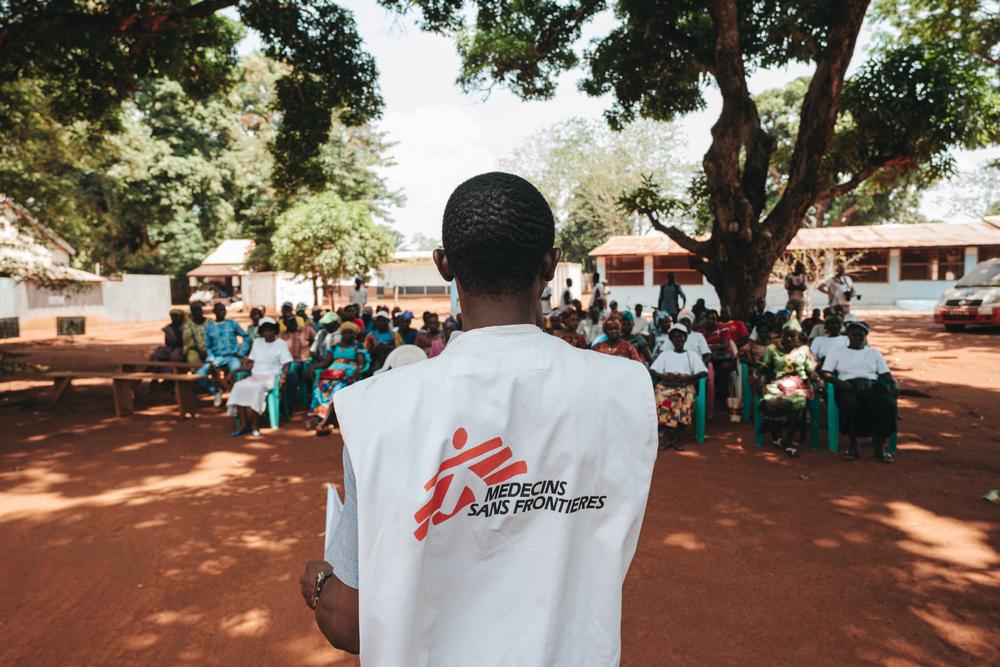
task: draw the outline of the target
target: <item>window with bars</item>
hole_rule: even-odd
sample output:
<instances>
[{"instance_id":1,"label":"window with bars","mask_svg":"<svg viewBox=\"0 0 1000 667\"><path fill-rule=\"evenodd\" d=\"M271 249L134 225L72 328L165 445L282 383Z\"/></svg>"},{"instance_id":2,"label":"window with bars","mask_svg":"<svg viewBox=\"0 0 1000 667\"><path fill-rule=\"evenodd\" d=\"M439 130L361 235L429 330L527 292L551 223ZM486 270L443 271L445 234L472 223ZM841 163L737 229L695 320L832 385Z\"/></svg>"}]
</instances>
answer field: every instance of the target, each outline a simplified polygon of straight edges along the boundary
<instances>
[{"instance_id":1,"label":"window with bars","mask_svg":"<svg viewBox=\"0 0 1000 667\"><path fill-rule=\"evenodd\" d=\"M605 260L605 281L608 286L643 286L644 268L644 256L607 256Z\"/></svg>"},{"instance_id":2,"label":"window with bars","mask_svg":"<svg viewBox=\"0 0 1000 667\"><path fill-rule=\"evenodd\" d=\"M956 281L964 275L964 247L949 247L947 248L907 248L901 249L900 258L900 280L925 280Z\"/></svg>"},{"instance_id":3,"label":"window with bars","mask_svg":"<svg viewBox=\"0 0 1000 667\"><path fill-rule=\"evenodd\" d=\"M673 271L677 284L684 285L703 285L703 274L690 267L690 255L665 255L653 257L653 279L654 285L661 285L667 283L667 274Z\"/></svg>"},{"instance_id":4,"label":"window with bars","mask_svg":"<svg viewBox=\"0 0 1000 667\"><path fill-rule=\"evenodd\" d=\"M1000 245L996 245L992 246L980 246L978 249L978 262L982 262L989 259L1000 258Z\"/></svg>"},{"instance_id":5,"label":"window with bars","mask_svg":"<svg viewBox=\"0 0 1000 667\"><path fill-rule=\"evenodd\" d=\"M845 252L847 257L860 252L860 256L854 263L849 273L855 282L864 283L884 283L888 281L889 250L874 250L864 251L854 250Z\"/></svg>"}]
</instances>

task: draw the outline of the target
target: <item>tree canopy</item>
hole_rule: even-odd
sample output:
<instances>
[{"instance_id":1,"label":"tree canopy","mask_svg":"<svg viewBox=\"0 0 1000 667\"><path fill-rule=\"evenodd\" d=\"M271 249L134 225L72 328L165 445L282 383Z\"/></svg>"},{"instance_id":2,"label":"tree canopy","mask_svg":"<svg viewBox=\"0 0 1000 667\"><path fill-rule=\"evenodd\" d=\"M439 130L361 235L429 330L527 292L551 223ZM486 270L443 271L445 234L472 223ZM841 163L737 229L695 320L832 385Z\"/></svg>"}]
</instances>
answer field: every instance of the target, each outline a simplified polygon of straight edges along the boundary
<instances>
[{"instance_id":1,"label":"tree canopy","mask_svg":"<svg viewBox=\"0 0 1000 667\"><path fill-rule=\"evenodd\" d=\"M869 9L869 0L769 0L765 2L722 0L659 2L621 0L613 5L615 22L609 33L592 41L582 54L576 46L584 28L611 5L601 0L445 3L434 0L380 0L401 12L418 6L424 28L454 37L464 66L457 82L468 90L502 84L527 100L551 97L561 72L580 66L585 71L580 87L592 96L611 95L606 118L616 128L638 117L668 121L706 106L705 91L712 85L720 92L723 105L702 163L704 179L694 185L704 193L711 219L711 234L695 239L667 220L681 205L651 180L622 200L693 255L693 265L705 275L736 314L743 313L766 288L768 272L818 202L842 196L884 173L899 175L921 169L940 174L950 170L949 151L958 148L975 148L995 142L1000 132L995 41L996 17L972 0L881 2L871 18L878 29L876 43L854 75L846 77L858 36ZM804 92L778 198L769 201L768 187L778 141L763 123L747 84L747 75L759 69L795 63L812 63L814 71ZM941 25L925 18L928 13L947 15Z\"/></svg>"},{"instance_id":2,"label":"tree canopy","mask_svg":"<svg viewBox=\"0 0 1000 667\"><path fill-rule=\"evenodd\" d=\"M588 252L614 234L640 234L649 230L649 223L644 217L625 213L619 207L620 194L640 186L644 176L654 177L673 197L683 196L695 166L682 161L683 147L672 125L639 119L614 132L603 122L573 118L543 129L526 139L501 166L527 178L540 190L552 207L556 222L557 240L567 260L588 263Z\"/></svg>"},{"instance_id":3,"label":"tree canopy","mask_svg":"<svg viewBox=\"0 0 1000 667\"><path fill-rule=\"evenodd\" d=\"M277 268L301 275L333 280L348 276L365 276L378 271L382 262L390 258L395 249L394 237L384 226L374 222L370 209L360 202L346 202L334 192L327 191L302 199L280 216L273 239L274 252L273 259Z\"/></svg>"},{"instance_id":4,"label":"tree canopy","mask_svg":"<svg viewBox=\"0 0 1000 667\"><path fill-rule=\"evenodd\" d=\"M355 125L379 116L382 106L374 60L363 49L351 12L328 0L151 0L139 4L133 0L0 0L0 116L10 84L34 79L48 100L53 119L63 124L83 120L113 128L121 118L117 112L148 81L161 78L175 80L192 99L226 90L238 72L237 45L247 26L259 35L264 55L286 66L276 84L276 104L282 120L271 147L276 158L275 181L282 189L319 188L323 185L320 150L329 137L335 110L346 124ZM224 9L237 14L239 22L224 14Z\"/></svg>"}]
</instances>

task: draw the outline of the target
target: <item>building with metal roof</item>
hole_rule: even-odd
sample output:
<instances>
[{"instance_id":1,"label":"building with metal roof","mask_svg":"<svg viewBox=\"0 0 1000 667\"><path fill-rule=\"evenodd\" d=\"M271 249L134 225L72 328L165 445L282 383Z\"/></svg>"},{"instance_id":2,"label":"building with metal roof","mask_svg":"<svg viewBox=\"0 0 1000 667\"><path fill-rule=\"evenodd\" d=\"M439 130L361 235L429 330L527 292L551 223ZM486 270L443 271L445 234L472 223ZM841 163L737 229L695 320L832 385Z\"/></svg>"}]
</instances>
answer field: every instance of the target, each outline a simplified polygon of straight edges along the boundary
<instances>
[{"instance_id":1,"label":"building with metal roof","mask_svg":"<svg viewBox=\"0 0 1000 667\"><path fill-rule=\"evenodd\" d=\"M988 217L979 221L965 223L892 224L867 226L801 229L788 247L788 253L829 251L827 271L832 276L834 254L855 258L852 276L861 299L857 307L907 307L929 309L945 288L952 285L980 261L1000 256L1000 217ZM702 297L709 306L718 306L719 300L714 289L689 263L689 253L663 234L657 232L642 236L614 236L590 252L614 299L622 306L655 305L660 285L665 282L667 273L673 272L691 302ZM780 284L768 287L768 304L773 307L783 305L786 294ZM812 307L826 306L826 295L813 292Z\"/></svg>"}]
</instances>

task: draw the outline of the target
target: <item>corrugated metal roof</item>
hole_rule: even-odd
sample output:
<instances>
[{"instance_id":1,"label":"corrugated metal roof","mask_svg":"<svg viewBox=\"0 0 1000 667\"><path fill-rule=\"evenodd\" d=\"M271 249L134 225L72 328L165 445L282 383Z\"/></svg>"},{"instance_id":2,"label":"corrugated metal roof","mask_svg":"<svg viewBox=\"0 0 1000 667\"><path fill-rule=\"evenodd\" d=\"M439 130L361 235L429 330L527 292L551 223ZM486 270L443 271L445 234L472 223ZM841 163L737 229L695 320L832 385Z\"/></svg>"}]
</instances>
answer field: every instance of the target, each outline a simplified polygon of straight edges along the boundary
<instances>
[{"instance_id":1,"label":"corrugated metal roof","mask_svg":"<svg viewBox=\"0 0 1000 667\"><path fill-rule=\"evenodd\" d=\"M69 243L47 226L41 223L30 211L10 197L0 192L0 208L12 223L20 219L28 222L33 225L45 236L53 243L70 255L75 255L76 251Z\"/></svg>"},{"instance_id":2,"label":"corrugated metal roof","mask_svg":"<svg viewBox=\"0 0 1000 667\"><path fill-rule=\"evenodd\" d=\"M236 265L241 266L253 248L254 244L253 240L245 239L230 239L224 241L209 255L202 261L202 265Z\"/></svg>"},{"instance_id":3,"label":"corrugated metal roof","mask_svg":"<svg viewBox=\"0 0 1000 667\"><path fill-rule=\"evenodd\" d=\"M889 224L885 225L827 228L802 228L788 247L789 250L829 249L878 249L924 247L1000 245L1000 218L995 217L972 223ZM591 256L687 254L681 247L660 233L644 236L615 236L590 252Z\"/></svg>"},{"instance_id":4,"label":"corrugated metal roof","mask_svg":"<svg viewBox=\"0 0 1000 667\"><path fill-rule=\"evenodd\" d=\"M240 275L242 270L242 264L235 265L231 264L203 264L185 274L189 277L224 277Z\"/></svg>"}]
</instances>

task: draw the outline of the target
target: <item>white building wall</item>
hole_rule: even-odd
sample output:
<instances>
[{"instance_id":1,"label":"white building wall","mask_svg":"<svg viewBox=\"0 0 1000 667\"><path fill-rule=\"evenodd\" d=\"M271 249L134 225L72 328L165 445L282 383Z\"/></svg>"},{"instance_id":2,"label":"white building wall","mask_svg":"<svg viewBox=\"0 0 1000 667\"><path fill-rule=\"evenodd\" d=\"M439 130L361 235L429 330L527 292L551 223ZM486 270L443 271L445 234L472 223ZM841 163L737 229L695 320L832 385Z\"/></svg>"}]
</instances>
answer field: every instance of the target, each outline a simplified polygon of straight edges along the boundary
<instances>
[{"instance_id":1,"label":"white building wall","mask_svg":"<svg viewBox=\"0 0 1000 667\"><path fill-rule=\"evenodd\" d=\"M449 284L440 276L436 266L431 260L427 262L410 262L386 263L381 266L381 284L388 287L423 287L427 286L444 287Z\"/></svg>"},{"instance_id":2,"label":"white building wall","mask_svg":"<svg viewBox=\"0 0 1000 667\"><path fill-rule=\"evenodd\" d=\"M583 282L582 267L581 263L565 262L561 262L557 265L553 280L548 284L552 292L552 301L554 305L558 305L566 284L566 279L571 279L573 284L570 290L574 299L579 299L581 295Z\"/></svg>"},{"instance_id":3,"label":"white building wall","mask_svg":"<svg viewBox=\"0 0 1000 667\"><path fill-rule=\"evenodd\" d=\"M5 277L0 277L0 317L14 317L18 315L17 304L17 283L14 279Z\"/></svg>"},{"instance_id":4,"label":"white building wall","mask_svg":"<svg viewBox=\"0 0 1000 667\"><path fill-rule=\"evenodd\" d=\"M275 303L266 305L272 306L276 309L280 308L280 303L289 302L296 304L302 302L312 306L314 301L313 288L311 279L293 275L288 273L278 273L275 278L276 298Z\"/></svg>"},{"instance_id":5,"label":"white building wall","mask_svg":"<svg viewBox=\"0 0 1000 667\"><path fill-rule=\"evenodd\" d=\"M855 292L862 298L853 302L852 309L901 307L916 310L930 310L943 292L954 285L955 281L900 280L900 249L892 249L889 255L888 282L880 283L855 281ZM652 284L652 256L646 256L644 263L644 286L610 286L609 299L618 301L620 309L633 308L637 303L647 307L656 307L660 286ZM706 281L701 285L682 285L689 307L699 298L704 298L708 308L718 308L721 303L712 285ZM766 295L767 307L772 310L785 307L787 296L782 284L768 286ZM976 265L978 257L978 247L967 247L965 251L965 272L969 271ZM828 297L813 287L810 308L825 308L828 304ZM597 270L606 278L605 262L603 257L597 257ZM832 275L832 265L828 270Z\"/></svg>"},{"instance_id":6,"label":"white building wall","mask_svg":"<svg viewBox=\"0 0 1000 667\"><path fill-rule=\"evenodd\" d=\"M105 313L103 317L112 322L134 322L167 319L171 304L170 279L165 275L124 274L121 280L106 280L101 283Z\"/></svg>"}]
</instances>

